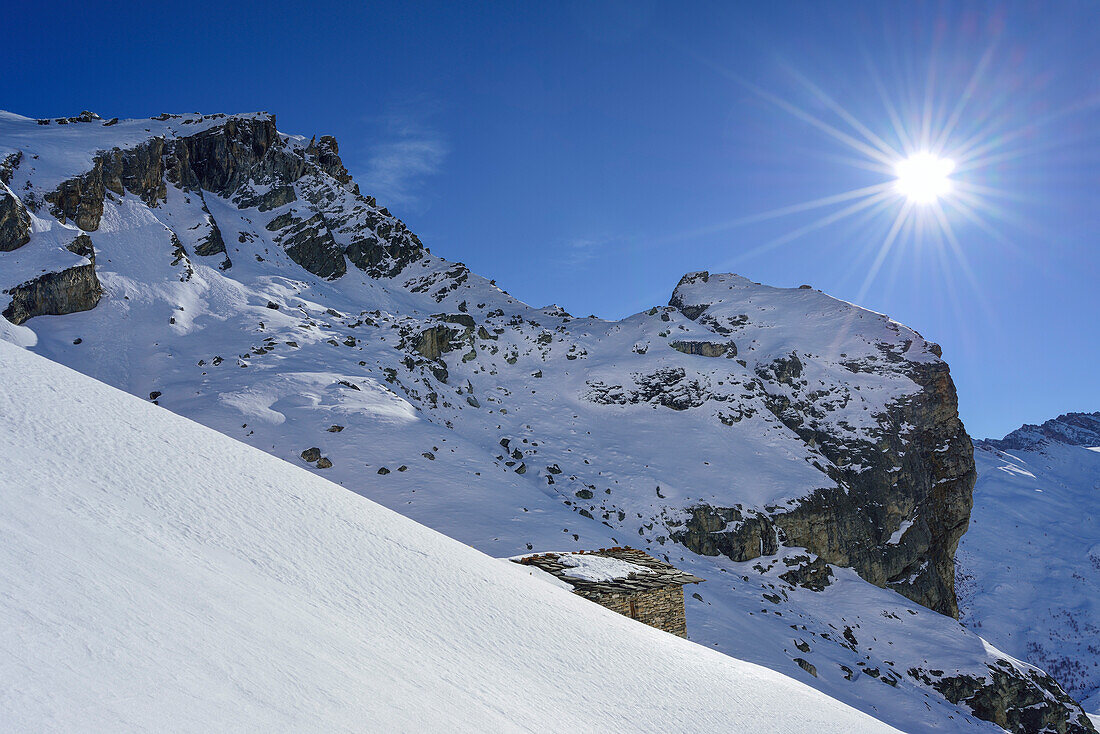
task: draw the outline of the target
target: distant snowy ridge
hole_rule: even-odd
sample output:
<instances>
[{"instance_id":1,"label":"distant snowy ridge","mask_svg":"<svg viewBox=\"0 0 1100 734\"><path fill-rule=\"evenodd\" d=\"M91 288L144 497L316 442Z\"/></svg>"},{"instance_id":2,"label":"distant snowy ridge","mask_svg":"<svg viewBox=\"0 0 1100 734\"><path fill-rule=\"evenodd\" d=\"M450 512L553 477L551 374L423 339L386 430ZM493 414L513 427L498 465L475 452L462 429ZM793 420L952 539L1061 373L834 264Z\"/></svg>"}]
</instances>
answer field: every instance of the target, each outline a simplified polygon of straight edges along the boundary
<instances>
[{"instance_id":1,"label":"distant snowy ridge","mask_svg":"<svg viewBox=\"0 0 1100 734\"><path fill-rule=\"evenodd\" d=\"M792 679L642 625L529 576L526 569L481 554L300 469L1 341L0 370L6 377L0 396L0 585L1 715L6 731L209 731L214 730L449 731L705 731L729 726L758 731L853 732L894 730Z\"/></svg>"},{"instance_id":2,"label":"distant snowy ridge","mask_svg":"<svg viewBox=\"0 0 1100 734\"><path fill-rule=\"evenodd\" d=\"M1100 454L1093 449L1100 444L1100 413L1069 413L1039 425L1026 425L997 440L977 441L975 455L979 473L971 526L958 549L961 620L1003 650L1048 670L1091 712L1100 715Z\"/></svg>"},{"instance_id":3,"label":"distant snowy ridge","mask_svg":"<svg viewBox=\"0 0 1100 734\"><path fill-rule=\"evenodd\" d=\"M1092 447L1100 447L1100 412L1094 413L1068 413L1047 421L1040 425L1027 424L1011 432L1002 439L988 439L979 443L1003 450L1023 449L1032 450L1040 450L1044 444L1057 443L1073 446Z\"/></svg>"}]
</instances>

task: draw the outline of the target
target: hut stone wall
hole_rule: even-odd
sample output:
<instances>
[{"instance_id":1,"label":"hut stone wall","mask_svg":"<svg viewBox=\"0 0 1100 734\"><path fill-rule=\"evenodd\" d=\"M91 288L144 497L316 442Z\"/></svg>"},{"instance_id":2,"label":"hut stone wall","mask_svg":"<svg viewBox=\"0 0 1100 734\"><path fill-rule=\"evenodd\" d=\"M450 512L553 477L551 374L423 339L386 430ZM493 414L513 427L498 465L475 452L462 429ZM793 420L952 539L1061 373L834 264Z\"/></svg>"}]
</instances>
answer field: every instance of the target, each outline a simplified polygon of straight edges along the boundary
<instances>
[{"instance_id":1,"label":"hut stone wall","mask_svg":"<svg viewBox=\"0 0 1100 734\"><path fill-rule=\"evenodd\" d=\"M630 593L580 594L614 611L670 633L687 638L683 589L680 585Z\"/></svg>"}]
</instances>

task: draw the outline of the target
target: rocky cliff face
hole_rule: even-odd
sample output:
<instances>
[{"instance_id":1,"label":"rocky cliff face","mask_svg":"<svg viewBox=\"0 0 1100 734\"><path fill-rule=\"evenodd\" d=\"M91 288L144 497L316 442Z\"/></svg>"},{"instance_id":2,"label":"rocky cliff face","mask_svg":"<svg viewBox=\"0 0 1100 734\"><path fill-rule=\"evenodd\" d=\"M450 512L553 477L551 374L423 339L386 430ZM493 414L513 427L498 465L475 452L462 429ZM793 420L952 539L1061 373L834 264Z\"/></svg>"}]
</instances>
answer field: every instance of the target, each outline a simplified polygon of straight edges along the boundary
<instances>
[{"instance_id":1,"label":"rocky cliff face","mask_svg":"<svg viewBox=\"0 0 1100 734\"><path fill-rule=\"evenodd\" d=\"M0 183L0 251L10 252L26 244L30 239L30 220L29 215L23 205L5 184Z\"/></svg>"},{"instance_id":2,"label":"rocky cliff face","mask_svg":"<svg viewBox=\"0 0 1100 734\"><path fill-rule=\"evenodd\" d=\"M956 617L958 612L954 592L954 552L967 524L975 475L971 444L958 416L956 394L946 363L939 360L939 348L911 332L898 341L875 341L872 353L828 355L794 351L784 355L767 354L752 365L769 412L829 461L820 464L836 486L818 489L793 508L772 508L745 521L737 508L694 507L686 525L673 536L698 553L721 553L735 560L747 560L774 550L773 535L790 544L808 548L829 562L855 568L867 581L891 588L928 607ZM682 279L670 302L686 316L718 333L735 336L752 328L750 314L731 312L723 286L711 289L709 273L694 273ZM841 380L815 380L811 374L825 375L842 371L893 376L910 380L920 389L886 403L863 430L848 430L837 409L853 400L853 390ZM932 359L911 360L906 354L916 346ZM900 335L901 326L887 325Z\"/></svg>"},{"instance_id":3,"label":"rocky cliff face","mask_svg":"<svg viewBox=\"0 0 1100 734\"><path fill-rule=\"evenodd\" d=\"M963 703L977 716L1015 734L1030 734L1034 732L1056 732L1060 734L1088 734L1097 731L1080 705L1065 693L1053 678L1037 670L1023 676L1008 660L1001 660L989 667L989 672L985 676L962 675L945 676L937 679L929 678L925 671L910 671L911 676L928 682L953 703Z\"/></svg>"},{"instance_id":4,"label":"rocky cliff face","mask_svg":"<svg viewBox=\"0 0 1100 734\"><path fill-rule=\"evenodd\" d=\"M0 255L0 284L10 294L7 319L36 329L40 352L293 461L300 461L431 526L500 556L534 550L636 545L689 565L712 584L688 602L710 644L785 670L839 690L857 705L879 707L881 694L847 686L859 666L881 671L895 697L935 695L941 707L952 706L928 683L903 671L926 669L927 648L905 663L905 634L881 621L914 617L931 640L959 626L849 577L848 566L865 580L942 613L955 615L954 552L969 515L975 468L949 373L937 346L892 320L808 289L773 289L734 275L692 273L681 279L668 305L613 322L524 305L466 267L432 255L404 224L354 185L331 138L307 140L279 133L273 115L166 115L150 120L105 122L90 114L64 122L0 119L0 159L10 161L9 190L16 203L38 217L27 244ZM881 600L882 607L865 615L858 644L832 634L852 623L826 605L853 593ZM998 656L959 642L965 653L937 650L941 667L985 679ZM819 622L814 651L802 639L788 655L791 618ZM760 604L777 605L774 616L739 634L733 621ZM33 317L93 308L73 326ZM758 635L776 642L764 648L742 646ZM87 138L76 156L74 127ZM893 651L876 642L898 634Z\"/></svg>"}]
</instances>

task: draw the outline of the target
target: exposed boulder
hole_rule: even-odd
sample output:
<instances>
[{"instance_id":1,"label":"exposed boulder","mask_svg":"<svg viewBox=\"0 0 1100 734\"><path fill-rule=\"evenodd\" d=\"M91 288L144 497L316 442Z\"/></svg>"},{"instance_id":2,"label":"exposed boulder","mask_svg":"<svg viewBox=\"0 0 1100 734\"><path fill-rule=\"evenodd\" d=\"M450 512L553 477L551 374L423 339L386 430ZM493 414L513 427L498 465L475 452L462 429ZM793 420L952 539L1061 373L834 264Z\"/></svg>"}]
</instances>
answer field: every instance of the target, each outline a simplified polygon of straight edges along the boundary
<instances>
[{"instance_id":1,"label":"exposed boulder","mask_svg":"<svg viewBox=\"0 0 1100 734\"><path fill-rule=\"evenodd\" d=\"M439 360L443 353L450 351L454 348L451 343L454 338L458 336L459 331L440 325L422 331L417 337L413 347L418 353L430 360Z\"/></svg>"},{"instance_id":2,"label":"exposed boulder","mask_svg":"<svg viewBox=\"0 0 1100 734\"><path fill-rule=\"evenodd\" d=\"M810 561L809 557L803 555L783 560L789 566L795 564L792 569L779 575L779 578L793 586L797 586L814 591L823 591L831 582L833 575L832 569L821 557Z\"/></svg>"}]
</instances>

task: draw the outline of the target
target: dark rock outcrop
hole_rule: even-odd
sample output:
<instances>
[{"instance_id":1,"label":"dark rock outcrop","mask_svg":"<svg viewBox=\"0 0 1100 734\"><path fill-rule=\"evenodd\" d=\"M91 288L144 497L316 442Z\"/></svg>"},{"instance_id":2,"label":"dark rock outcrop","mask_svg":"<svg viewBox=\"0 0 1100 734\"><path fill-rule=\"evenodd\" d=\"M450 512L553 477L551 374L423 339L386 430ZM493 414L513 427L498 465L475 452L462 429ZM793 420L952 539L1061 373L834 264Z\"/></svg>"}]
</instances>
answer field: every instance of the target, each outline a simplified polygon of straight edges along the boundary
<instances>
[{"instance_id":1,"label":"dark rock outcrop","mask_svg":"<svg viewBox=\"0 0 1100 734\"><path fill-rule=\"evenodd\" d=\"M1032 670L1025 674L1005 660L1001 660L988 667L987 675L978 676L965 674L942 676L940 671L928 671L915 668L908 671L909 676L933 687L953 704L966 706L978 718L989 721L1014 734L1031 734L1035 732L1055 732L1059 734L1096 734L1097 731L1080 705L1067 694L1052 677L1038 670Z\"/></svg>"},{"instance_id":2,"label":"dark rock outcrop","mask_svg":"<svg viewBox=\"0 0 1100 734\"><path fill-rule=\"evenodd\" d=\"M669 346L685 354L696 355L707 357L720 357L724 356L733 357L737 355L736 345L732 342L716 342L700 340L677 340L669 342Z\"/></svg>"},{"instance_id":3,"label":"dark rock outcrop","mask_svg":"<svg viewBox=\"0 0 1100 734\"><path fill-rule=\"evenodd\" d=\"M342 184L350 184L352 180L351 176L341 161L337 142L334 137L326 135L315 141L311 141L310 145L306 148L306 154L315 157L320 168ZM354 193L359 194L358 186L353 184Z\"/></svg>"},{"instance_id":4,"label":"dark rock outcrop","mask_svg":"<svg viewBox=\"0 0 1100 734\"><path fill-rule=\"evenodd\" d=\"M304 149L291 147L276 131L274 115L258 116L227 117L223 123L189 136L169 138L157 137L125 151L117 148L95 155L91 170L64 182L45 196L55 216L90 232L99 228L106 195L132 193L152 207L167 199L167 183L201 196L204 191L233 200L240 208L276 209L300 199L295 184L301 180L312 216L280 223L270 229L291 229L283 234L282 243L294 261L310 272L330 280L346 274L345 253L354 264L374 277L394 277L423 254L423 244L405 225L368 197L361 197L340 159L335 139L325 136ZM216 222L210 217L211 230L195 249L198 256L225 252L225 246ZM347 247L336 246L333 232L346 230L353 238ZM349 208L337 192L358 197L359 205ZM224 271L232 264L227 256L221 267Z\"/></svg>"},{"instance_id":5,"label":"dark rock outcrop","mask_svg":"<svg viewBox=\"0 0 1100 734\"><path fill-rule=\"evenodd\" d=\"M923 390L888 407L877 443L849 443L815 428L810 421L797 422L806 409L792 404L777 412L781 420L839 467L858 464L860 471L836 470L837 489L819 490L794 509L774 517L791 544L806 547L830 563L853 567L865 580L894 590L927 607L952 616L959 616L954 587L954 554L968 525L975 475L972 445L958 416L956 393L945 362L910 363L910 375ZM899 543L885 542L904 521L912 522Z\"/></svg>"},{"instance_id":6,"label":"dark rock outcrop","mask_svg":"<svg viewBox=\"0 0 1100 734\"><path fill-rule=\"evenodd\" d=\"M305 169L305 162L293 155L283 154L283 142L278 136L274 115L258 117L230 117L222 124L194 135L177 139L173 143L167 170L167 180L186 189L200 189L229 198L249 181L278 177L282 182L291 183L300 178Z\"/></svg>"},{"instance_id":7,"label":"dark rock outcrop","mask_svg":"<svg viewBox=\"0 0 1100 734\"><path fill-rule=\"evenodd\" d=\"M684 274L669 301L669 305L677 309L686 316L689 320L696 320L709 308L709 304L690 304L685 302L680 292L679 286L690 280L699 280L705 283L709 281L709 273L705 271Z\"/></svg>"},{"instance_id":8,"label":"dark rock outcrop","mask_svg":"<svg viewBox=\"0 0 1100 734\"><path fill-rule=\"evenodd\" d=\"M853 567L865 580L894 590L927 607L952 616L958 615L954 586L954 553L969 520L975 478L972 445L958 416L956 392L947 365L938 359L911 359L907 354L913 339L877 343L879 354L830 362L815 356L793 352L753 366L767 409L817 453L828 459L819 466L837 486L812 491L796 505L767 511L785 545L805 547L830 564ZM837 425L831 417L835 407L850 398L840 384L819 391L806 386L805 371L817 359L819 369L894 375L912 380L920 389L892 402L874 416L878 428L856 432ZM752 542L741 547L740 525L725 529L729 508L711 508L697 507L682 533L683 543L696 552L713 553L716 549L732 558L756 557L762 550ZM747 315L711 314L706 289L698 286L712 282L709 272L685 274L669 303L696 322L723 334L747 324ZM905 524L901 538L890 539ZM705 534L716 534L723 537L708 541ZM699 514L712 514L705 523Z\"/></svg>"},{"instance_id":9,"label":"dark rock outcrop","mask_svg":"<svg viewBox=\"0 0 1100 734\"><path fill-rule=\"evenodd\" d=\"M61 221L71 220L83 231L94 231L98 229L102 215L105 196L109 192L121 196L127 192L137 195L148 205L153 206L167 197L167 191L163 176L164 170L165 139L154 138L135 147L124 150L117 148L100 153L94 158L91 170L60 184L56 190L45 195L46 201L50 203L53 214Z\"/></svg>"},{"instance_id":10,"label":"dark rock outcrop","mask_svg":"<svg viewBox=\"0 0 1100 734\"><path fill-rule=\"evenodd\" d=\"M776 554L779 546L774 524L768 516L760 513L745 517L740 508L723 508L704 504L689 508L691 515L684 524L683 529L671 532L670 537L696 553L709 556L724 555L735 561L747 561L762 555Z\"/></svg>"},{"instance_id":11,"label":"dark rock outcrop","mask_svg":"<svg viewBox=\"0 0 1100 734\"><path fill-rule=\"evenodd\" d=\"M779 578L793 586L799 586L814 591L821 591L831 584L833 573L831 567L819 557L810 562L809 556L798 556L783 560L788 565L795 564L792 569L779 575Z\"/></svg>"},{"instance_id":12,"label":"dark rock outcrop","mask_svg":"<svg viewBox=\"0 0 1100 734\"><path fill-rule=\"evenodd\" d=\"M29 242L30 238L30 217L23 205L5 184L0 183L0 251L7 252L15 250Z\"/></svg>"},{"instance_id":13,"label":"dark rock outcrop","mask_svg":"<svg viewBox=\"0 0 1100 734\"><path fill-rule=\"evenodd\" d=\"M88 258L91 262L51 273L44 274L8 290L12 300L3 312L3 316L17 326L36 316L47 315L61 315L90 310L98 304L103 292L95 271L94 252L90 238L82 234L67 248L75 253Z\"/></svg>"},{"instance_id":14,"label":"dark rock outcrop","mask_svg":"<svg viewBox=\"0 0 1100 734\"><path fill-rule=\"evenodd\" d=\"M795 402L786 397L772 397L768 406L783 423L832 462L828 473L838 483L836 488L816 490L790 509L776 510L756 522L774 525L786 545L805 547L831 564L853 567L866 581L892 589L925 606L951 616L959 615L954 588L954 553L968 523L975 475L972 446L957 413L957 398L945 362L911 363L911 376L923 390L888 407L876 442L848 440L815 425L813 405ZM704 505L691 508L692 517L673 537L695 552L707 555L723 554L734 560L748 560L768 552L769 543L759 541L775 534L748 532L738 509ZM769 376L778 383L800 371L793 358L776 367ZM891 534L906 521L911 523L899 543L888 543Z\"/></svg>"},{"instance_id":15,"label":"dark rock outcrop","mask_svg":"<svg viewBox=\"0 0 1100 734\"><path fill-rule=\"evenodd\" d=\"M23 155L21 151L17 151L4 157L0 162L0 182L6 185L10 185L15 171L23 161Z\"/></svg>"},{"instance_id":16,"label":"dark rock outcrop","mask_svg":"<svg viewBox=\"0 0 1100 734\"><path fill-rule=\"evenodd\" d=\"M52 212L62 223L70 219L83 231L94 231L98 229L103 210L103 206L106 189L103 182L103 156L96 158L91 171L64 182L53 192L46 194L44 199L52 205Z\"/></svg>"},{"instance_id":17,"label":"dark rock outcrop","mask_svg":"<svg viewBox=\"0 0 1100 734\"><path fill-rule=\"evenodd\" d=\"M298 219L288 213L275 218L267 225L267 229L281 233L276 238L284 247L287 253L293 260L307 271L326 279L334 279L346 274L346 264L341 250L336 243L320 212L306 220Z\"/></svg>"},{"instance_id":18,"label":"dark rock outcrop","mask_svg":"<svg viewBox=\"0 0 1100 734\"><path fill-rule=\"evenodd\" d=\"M208 221L209 229L206 235L200 239L195 248L195 253L200 256L210 256L216 254L222 254L226 253L225 243L219 227L214 219L208 215ZM226 263L230 262L227 256Z\"/></svg>"},{"instance_id":19,"label":"dark rock outcrop","mask_svg":"<svg viewBox=\"0 0 1100 734\"><path fill-rule=\"evenodd\" d=\"M458 336L459 332L453 329L440 325L422 331L417 337L413 346L414 350L429 360L437 360L441 358L442 354L453 349L452 340Z\"/></svg>"}]
</instances>

